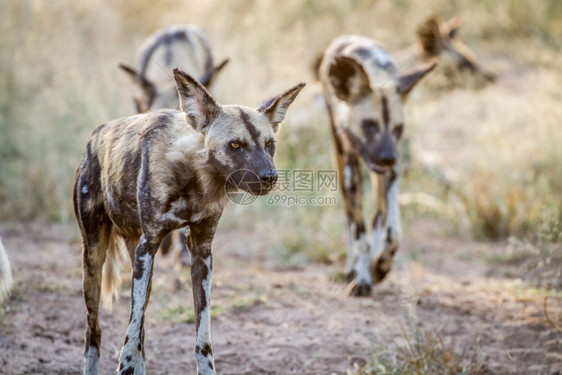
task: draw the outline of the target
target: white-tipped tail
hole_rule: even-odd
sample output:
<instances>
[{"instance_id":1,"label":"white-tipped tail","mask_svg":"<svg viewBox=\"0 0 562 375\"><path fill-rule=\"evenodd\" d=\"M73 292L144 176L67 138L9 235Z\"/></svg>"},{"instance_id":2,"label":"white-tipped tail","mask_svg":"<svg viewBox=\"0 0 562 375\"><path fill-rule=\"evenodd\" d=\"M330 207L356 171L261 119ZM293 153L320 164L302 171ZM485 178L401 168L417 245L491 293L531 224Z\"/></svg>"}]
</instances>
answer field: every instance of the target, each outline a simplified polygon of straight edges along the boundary
<instances>
[{"instance_id":1,"label":"white-tipped tail","mask_svg":"<svg viewBox=\"0 0 562 375\"><path fill-rule=\"evenodd\" d=\"M120 237L119 237L112 232L110 239L105 261L103 266L101 296L102 303L104 308L111 309L114 296L117 301L119 295L119 290L122 284L121 273L121 268L124 263L125 258L124 251L124 244Z\"/></svg>"},{"instance_id":2,"label":"white-tipped tail","mask_svg":"<svg viewBox=\"0 0 562 375\"><path fill-rule=\"evenodd\" d=\"M10 264L5 250L2 243L0 238L0 305L9 294L13 282Z\"/></svg>"}]
</instances>

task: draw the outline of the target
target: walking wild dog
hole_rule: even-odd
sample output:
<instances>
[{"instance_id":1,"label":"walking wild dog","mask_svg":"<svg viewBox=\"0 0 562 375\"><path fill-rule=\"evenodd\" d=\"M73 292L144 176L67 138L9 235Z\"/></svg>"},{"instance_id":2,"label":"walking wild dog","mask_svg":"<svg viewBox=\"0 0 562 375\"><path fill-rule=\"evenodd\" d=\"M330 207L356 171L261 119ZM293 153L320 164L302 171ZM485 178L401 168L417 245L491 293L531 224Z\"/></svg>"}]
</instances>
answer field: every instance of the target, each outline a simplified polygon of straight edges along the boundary
<instances>
[{"instance_id":1,"label":"walking wild dog","mask_svg":"<svg viewBox=\"0 0 562 375\"><path fill-rule=\"evenodd\" d=\"M187 73L196 78L208 89L212 87L216 77L229 60L225 59L219 64L215 66L213 60L210 45L205 33L200 27L192 25L175 25L163 29L156 32L143 43L138 53L137 70L120 63L121 68L132 80L139 92L134 98L135 107L138 113L144 113L151 109L178 108L178 96L176 90L176 85L172 75L173 68L178 67ZM172 233L164 239L161 246L163 253L167 253L173 245L180 248L180 259L183 266L191 263L189 252L185 246L185 229Z\"/></svg>"},{"instance_id":2,"label":"walking wild dog","mask_svg":"<svg viewBox=\"0 0 562 375\"><path fill-rule=\"evenodd\" d=\"M495 75L484 70L477 62L473 52L458 37L458 31L461 25L461 21L460 17L454 17L443 23L439 16L434 15L429 17L417 27L417 31L418 45L416 46L417 50L417 56L419 60L425 61L437 58L442 62L445 67L453 68L453 71L448 72L449 79L453 80L459 71L467 71L485 83L490 82L495 80Z\"/></svg>"},{"instance_id":3,"label":"walking wild dog","mask_svg":"<svg viewBox=\"0 0 562 375\"><path fill-rule=\"evenodd\" d=\"M404 127L403 105L408 95L418 81L435 67L435 62L428 63L406 74L401 74L391 56L375 42L367 38L358 36L344 36L333 41L325 52L320 67L319 75L332 129L340 186L342 190L348 221L349 245L347 272L350 282L350 294L357 296L370 295L372 282L380 282L391 269L393 256L398 248L401 235L401 227L398 200L399 169L398 164L398 146ZM362 208L362 178L360 168L360 159L368 167L376 198L376 210L369 235Z\"/></svg>"},{"instance_id":4,"label":"walking wild dog","mask_svg":"<svg viewBox=\"0 0 562 375\"><path fill-rule=\"evenodd\" d=\"M0 239L0 305L7 296L8 296L13 282L12 277L11 269L8 257L2 243L1 238Z\"/></svg>"},{"instance_id":5,"label":"walking wild dog","mask_svg":"<svg viewBox=\"0 0 562 375\"><path fill-rule=\"evenodd\" d=\"M270 191L277 179L277 173L273 164L275 136L289 106L303 87L302 83L265 102L256 109L235 105L219 105L198 81L178 70L174 70L181 110L162 110L111 121L96 128L89 139L76 174L73 193L74 207L82 238L83 264L83 289L87 312L87 326L85 338L85 374L98 374L101 332L98 322L99 299L110 300L119 286L118 269L114 264L120 248L119 242L123 241L133 264L131 314L119 361L118 374L144 374L144 315L150 295L154 256L163 238L171 231L187 226L191 229L186 242L192 256L191 274L196 322L196 339L195 352L198 374L215 374L210 331L210 301L212 262L211 245L219 219L228 200L226 194L239 188L254 195L263 195ZM101 292L102 275L104 280L103 296Z\"/></svg>"}]
</instances>

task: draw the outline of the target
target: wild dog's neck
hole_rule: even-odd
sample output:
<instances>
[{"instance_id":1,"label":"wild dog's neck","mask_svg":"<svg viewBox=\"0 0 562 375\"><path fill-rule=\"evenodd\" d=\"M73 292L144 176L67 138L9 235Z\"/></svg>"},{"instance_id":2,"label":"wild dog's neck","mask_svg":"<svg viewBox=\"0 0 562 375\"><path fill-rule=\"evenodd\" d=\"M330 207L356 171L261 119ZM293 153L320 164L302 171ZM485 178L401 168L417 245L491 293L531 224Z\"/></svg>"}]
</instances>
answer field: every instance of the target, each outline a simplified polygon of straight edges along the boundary
<instances>
[{"instance_id":1,"label":"wild dog's neck","mask_svg":"<svg viewBox=\"0 0 562 375\"><path fill-rule=\"evenodd\" d=\"M204 200L210 203L217 203L223 207L225 206L227 201L226 190L226 176L224 176L212 161L212 154L199 154L198 166L195 170L200 191L201 191Z\"/></svg>"}]
</instances>

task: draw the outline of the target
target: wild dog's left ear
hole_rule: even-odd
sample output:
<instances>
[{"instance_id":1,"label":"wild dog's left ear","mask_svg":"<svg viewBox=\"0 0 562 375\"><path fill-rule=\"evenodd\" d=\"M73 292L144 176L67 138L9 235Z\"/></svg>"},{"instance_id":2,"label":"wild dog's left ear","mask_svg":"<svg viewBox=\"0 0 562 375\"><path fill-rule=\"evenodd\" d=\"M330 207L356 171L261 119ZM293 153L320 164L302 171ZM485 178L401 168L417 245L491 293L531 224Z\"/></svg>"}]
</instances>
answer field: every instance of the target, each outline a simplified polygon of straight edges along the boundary
<instances>
[{"instance_id":1,"label":"wild dog's left ear","mask_svg":"<svg viewBox=\"0 0 562 375\"><path fill-rule=\"evenodd\" d=\"M219 64L213 67L204 74L201 76L199 80L202 85L208 88L213 82L220 71L226 66L229 61L229 58L226 58Z\"/></svg>"},{"instance_id":2,"label":"wild dog's left ear","mask_svg":"<svg viewBox=\"0 0 562 375\"><path fill-rule=\"evenodd\" d=\"M407 97L410 92L421 79L435 68L437 64L436 59L424 64L418 68L401 76L398 81L397 88L397 92L401 95L403 100L407 99Z\"/></svg>"},{"instance_id":3,"label":"wild dog's left ear","mask_svg":"<svg viewBox=\"0 0 562 375\"><path fill-rule=\"evenodd\" d=\"M306 84L301 82L283 93L264 102L257 108L258 111L266 115L272 124L274 132L278 131L280 123L284 120L288 108L305 85Z\"/></svg>"},{"instance_id":4,"label":"wild dog's left ear","mask_svg":"<svg viewBox=\"0 0 562 375\"><path fill-rule=\"evenodd\" d=\"M211 96L202 85L191 76L176 68L173 72L176 81L179 97L180 109L186 113L188 124L201 133L205 133L209 125L216 116L220 113L221 109L220 105Z\"/></svg>"}]
</instances>

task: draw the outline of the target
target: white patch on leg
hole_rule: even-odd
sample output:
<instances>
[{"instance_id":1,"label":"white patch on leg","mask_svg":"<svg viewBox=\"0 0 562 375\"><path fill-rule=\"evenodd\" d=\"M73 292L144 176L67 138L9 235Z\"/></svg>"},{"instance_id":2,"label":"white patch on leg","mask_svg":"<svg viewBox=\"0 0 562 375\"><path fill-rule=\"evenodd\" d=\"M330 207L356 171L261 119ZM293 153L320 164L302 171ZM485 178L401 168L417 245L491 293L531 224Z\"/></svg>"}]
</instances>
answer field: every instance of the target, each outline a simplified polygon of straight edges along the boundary
<instances>
[{"instance_id":1,"label":"white patch on leg","mask_svg":"<svg viewBox=\"0 0 562 375\"><path fill-rule=\"evenodd\" d=\"M357 256L357 261L354 268L356 272L356 283L360 285L371 285L373 280L369 271L370 267L370 259L369 248L367 238L365 234L361 234L360 238L354 241L354 251Z\"/></svg>"},{"instance_id":2,"label":"white patch on leg","mask_svg":"<svg viewBox=\"0 0 562 375\"><path fill-rule=\"evenodd\" d=\"M195 352L195 356L199 375L215 375L213 354L209 353L205 356L201 352L207 345L211 346L211 332L210 321L211 317L210 313L211 309L210 301L212 272L211 267L212 260L210 256L203 260L208 270L206 278L202 280L202 287L205 294L206 307L200 312L200 323L197 332L196 346L199 348L199 352Z\"/></svg>"},{"instance_id":3,"label":"white patch on leg","mask_svg":"<svg viewBox=\"0 0 562 375\"><path fill-rule=\"evenodd\" d=\"M84 375L98 375L99 371L99 354L98 350L94 347L90 346L84 357Z\"/></svg>"},{"instance_id":4,"label":"white patch on leg","mask_svg":"<svg viewBox=\"0 0 562 375\"><path fill-rule=\"evenodd\" d=\"M10 290L13 283L12 274L9 260L6 253L0 238L0 305L4 299L9 295Z\"/></svg>"},{"instance_id":5,"label":"white patch on leg","mask_svg":"<svg viewBox=\"0 0 562 375\"><path fill-rule=\"evenodd\" d=\"M150 269L152 266L152 257L148 252L139 258L143 261L143 272L141 278L137 279L133 278L133 302L131 320L127 329L127 335L128 339L127 343L122 349L119 361L124 365L123 369L133 368L135 374L144 374L145 370L144 361L142 357L142 352L138 350L140 339L142 317L144 313L144 306L146 299L146 295L150 279ZM129 361L125 361L127 357L131 357ZM147 242L143 238L141 242Z\"/></svg>"},{"instance_id":6,"label":"white patch on leg","mask_svg":"<svg viewBox=\"0 0 562 375\"><path fill-rule=\"evenodd\" d=\"M371 248L371 254L370 252L371 259L376 259L383 253L385 235L383 226L382 225L382 215L377 221L374 228L372 230L372 235L370 236L371 244L370 242Z\"/></svg>"},{"instance_id":7,"label":"white patch on leg","mask_svg":"<svg viewBox=\"0 0 562 375\"><path fill-rule=\"evenodd\" d=\"M389 189L386 197L387 201L387 227L391 228L393 242L399 242L402 237L402 231L400 214L399 199L399 179L397 176L392 183ZM385 234L385 239L388 232L386 229ZM395 172L398 174L398 171Z\"/></svg>"},{"instance_id":8,"label":"white patch on leg","mask_svg":"<svg viewBox=\"0 0 562 375\"><path fill-rule=\"evenodd\" d=\"M353 222L349 224L348 229L348 239L349 247L348 245L349 253L348 251L347 256L346 273L348 274L354 270L354 268L356 261L357 257L356 248L354 245L354 234L356 230L356 226Z\"/></svg>"}]
</instances>

